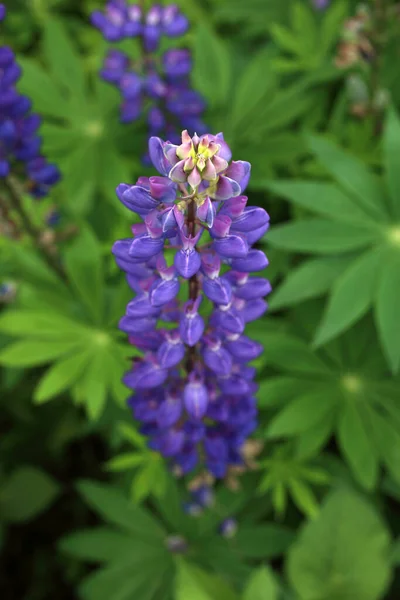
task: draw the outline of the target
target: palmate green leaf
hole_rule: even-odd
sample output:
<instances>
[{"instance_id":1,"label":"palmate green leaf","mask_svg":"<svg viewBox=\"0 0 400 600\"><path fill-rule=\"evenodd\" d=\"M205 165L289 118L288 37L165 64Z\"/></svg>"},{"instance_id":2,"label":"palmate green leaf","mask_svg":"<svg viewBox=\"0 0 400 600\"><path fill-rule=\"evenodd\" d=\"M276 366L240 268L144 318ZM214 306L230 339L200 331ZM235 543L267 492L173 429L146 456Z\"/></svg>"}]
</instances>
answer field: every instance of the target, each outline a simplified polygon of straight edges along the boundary
<instances>
[{"instance_id":1,"label":"palmate green leaf","mask_svg":"<svg viewBox=\"0 0 400 600\"><path fill-rule=\"evenodd\" d=\"M65 263L69 279L82 301L86 306L90 315L92 315L96 323L100 323L103 315L103 303L104 295L103 284L102 257L101 248L96 238L90 230L85 229L69 248L65 253Z\"/></svg>"},{"instance_id":2,"label":"palmate green leaf","mask_svg":"<svg viewBox=\"0 0 400 600\"><path fill-rule=\"evenodd\" d=\"M45 402L53 398L73 385L78 379L87 366L90 360L90 353L84 349L79 352L75 352L74 354L56 362L52 366L41 379L34 393L33 398L35 403L40 404Z\"/></svg>"},{"instance_id":3,"label":"palmate green leaf","mask_svg":"<svg viewBox=\"0 0 400 600\"><path fill-rule=\"evenodd\" d=\"M194 62L193 77L196 84L195 86L205 97L211 106L221 106L226 100L230 88L232 72L232 65L229 51L224 42L206 25L201 25L197 28L194 49Z\"/></svg>"},{"instance_id":4,"label":"palmate green leaf","mask_svg":"<svg viewBox=\"0 0 400 600\"><path fill-rule=\"evenodd\" d=\"M347 194L336 185L331 183L323 183L315 181L289 181L281 180L276 182L256 182L261 187L265 187L277 194L286 198L296 205L315 213L323 217L331 218L336 221L359 225L375 226L375 221L363 208L358 206L351 195Z\"/></svg>"},{"instance_id":5,"label":"palmate green leaf","mask_svg":"<svg viewBox=\"0 0 400 600\"><path fill-rule=\"evenodd\" d=\"M400 366L400 322L398 318L398 313L400 293L400 252L396 251L387 256L380 266L380 275L376 297L375 316L378 332L383 349L393 373L397 373Z\"/></svg>"},{"instance_id":6,"label":"palmate green leaf","mask_svg":"<svg viewBox=\"0 0 400 600\"><path fill-rule=\"evenodd\" d=\"M58 483L42 470L29 466L20 466L2 484L0 492L0 513L3 519L12 522L22 522L35 517L46 509L54 500L59 493L60 489Z\"/></svg>"},{"instance_id":7,"label":"palmate green leaf","mask_svg":"<svg viewBox=\"0 0 400 600\"><path fill-rule=\"evenodd\" d=\"M259 389L257 393L258 403L258 408L273 408L289 401L298 394L303 394L313 391L315 384L306 379L302 381L297 378L293 377L275 376L261 381L259 385ZM322 384L318 384L317 387L320 388Z\"/></svg>"},{"instance_id":8,"label":"palmate green leaf","mask_svg":"<svg viewBox=\"0 0 400 600\"><path fill-rule=\"evenodd\" d=\"M318 454L321 449L326 445L334 430L336 422L336 415L334 411L329 415L324 417L313 426L312 426L295 437L295 455L301 460L308 459Z\"/></svg>"},{"instance_id":9,"label":"palmate green leaf","mask_svg":"<svg viewBox=\"0 0 400 600\"><path fill-rule=\"evenodd\" d=\"M54 117L64 120L69 113L69 107L68 102L50 76L33 60L19 57L18 61L22 69L23 74L18 86L20 91L30 97L33 101L34 109L38 111L42 115Z\"/></svg>"},{"instance_id":10,"label":"palmate green leaf","mask_svg":"<svg viewBox=\"0 0 400 600\"><path fill-rule=\"evenodd\" d=\"M336 410L337 406L336 395L330 391L330 387L326 386L325 390L323 389L313 392L306 393L297 397L288 404L270 423L267 430L267 434L268 438L272 438L295 435L303 432L325 419L330 419L331 414Z\"/></svg>"},{"instance_id":11,"label":"palmate green leaf","mask_svg":"<svg viewBox=\"0 0 400 600\"><path fill-rule=\"evenodd\" d=\"M353 257L349 256L327 257L307 260L303 262L296 268L290 270L289 274L284 281L277 289L274 293L269 304L270 310L277 310L289 306L296 305L298 302L317 297L329 291L331 287L350 264Z\"/></svg>"},{"instance_id":12,"label":"palmate green leaf","mask_svg":"<svg viewBox=\"0 0 400 600\"><path fill-rule=\"evenodd\" d=\"M158 523L153 519L147 511L133 504L118 491L108 486L89 481L82 481L78 483L78 489L89 505L105 519L111 523L119 526L124 530L133 534L142 540L147 541L158 547L163 543L165 533Z\"/></svg>"},{"instance_id":13,"label":"palmate green leaf","mask_svg":"<svg viewBox=\"0 0 400 600\"><path fill-rule=\"evenodd\" d=\"M264 348L263 359L266 364L278 366L285 370L292 370L298 373L312 374L322 376L329 376L330 372L330 368L312 350L307 344L298 338L289 335L285 333L271 333L268 336L268 345Z\"/></svg>"},{"instance_id":14,"label":"palmate green leaf","mask_svg":"<svg viewBox=\"0 0 400 600\"><path fill-rule=\"evenodd\" d=\"M299 536L289 551L286 566L290 583L301 600L380 600L389 582L391 571L389 560L389 544L390 540L387 530L373 509L361 496L344 489L332 493L325 502L317 518L304 526Z\"/></svg>"},{"instance_id":15,"label":"palmate green leaf","mask_svg":"<svg viewBox=\"0 0 400 600\"><path fill-rule=\"evenodd\" d=\"M280 248L284 250L315 254L341 254L355 250L359 250L368 246L379 239L379 233L371 229L343 223L339 226L331 221L317 218L312 219L306 219L296 222L272 227L268 234L268 241L273 247Z\"/></svg>"},{"instance_id":16,"label":"palmate green leaf","mask_svg":"<svg viewBox=\"0 0 400 600\"><path fill-rule=\"evenodd\" d=\"M78 350L80 346L79 342L67 340L27 340L25 341L19 341L7 347L0 354L0 364L11 367L31 367L54 361L54 360Z\"/></svg>"},{"instance_id":17,"label":"palmate green leaf","mask_svg":"<svg viewBox=\"0 0 400 600\"><path fill-rule=\"evenodd\" d=\"M78 341L79 337L87 334L87 330L84 325L74 321L61 314L54 312L43 312L31 310L12 310L4 313L0 318L0 331L11 335L20 336L33 336L39 338L62 339L68 341Z\"/></svg>"},{"instance_id":18,"label":"palmate green leaf","mask_svg":"<svg viewBox=\"0 0 400 600\"><path fill-rule=\"evenodd\" d=\"M398 159L400 152L400 121L398 116L393 108L388 112L383 139L384 160L385 172L385 178L389 194L391 213L396 217L400 217L400 177Z\"/></svg>"},{"instance_id":19,"label":"palmate green leaf","mask_svg":"<svg viewBox=\"0 0 400 600\"><path fill-rule=\"evenodd\" d=\"M379 221L384 222L388 221L388 216L383 188L378 178L370 172L366 166L358 159L340 148L335 144L329 140L320 136L308 136L307 139L309 144L310 150L314 153L318 160L326 169L343 187L346 191L352 195L359 206L364 208L368 213Z\"/></svg>"},{"instance_id":20,"label":"palmate green leaf","mask_svg":"<svg viewBox=\"0 0 400 600\"><path fill-rule=\"evenodd\" d=\"M378 278L381 268L382 258L384 254L381 248L376 248L362 255L351 264L336 281L324 315L315 335L314 344L318 346L328 341L358 321L369 309L373 303Z\"/></svg>"},{"instance_id":21,"label":"palmate green leaf","mask_svg":"<svg viewBox=\"0 0 400 600\"><path fill-rule=\"evenodd\" d=\"M371 442L371 434L363 417L364 407L357 405L351 398L345 405L342 410L339 418L338 431L338 440L343 453L349 463L356 478L363 487L370 490L374 488L377 482L379 462L379 458L373 444Z\"/></svg>"},{"instance_id":22,"label":"palmate green leaf","mask_svg":"<svg viewBox=\"0 0 400 600\"><path fill-rule=\"evenodd\" d=\"M243 596L243 600L278 600L278 589L273 572L268 566L262 566L255 571L246 585Z\"/></svg>"}]
</instances>

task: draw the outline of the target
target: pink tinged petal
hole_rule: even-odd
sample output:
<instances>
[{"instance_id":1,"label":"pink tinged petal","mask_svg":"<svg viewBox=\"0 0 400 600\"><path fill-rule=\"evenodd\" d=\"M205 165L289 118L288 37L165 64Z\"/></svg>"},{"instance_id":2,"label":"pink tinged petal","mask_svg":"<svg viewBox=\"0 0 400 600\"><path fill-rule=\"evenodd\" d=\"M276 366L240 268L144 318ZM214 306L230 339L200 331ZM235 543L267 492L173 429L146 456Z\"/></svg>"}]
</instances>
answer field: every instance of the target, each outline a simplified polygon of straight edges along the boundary
<instances>
[{"instance_id":1,"label":"pink tinged petal","mask_svg":"<svg viewBox=\"0 0 400 600\"><path fill-rule=\"evenodd\" d=\"M257 277L253 277L248 280L244 285L235 288L235 296L242 299L250 300L263 297L267 295L271 292L272 288L270 282L266 279Z\"/></svg>"},{"instance_id":2,"label":"pink tinged petal","mask_svg":"<svg viewBox=\"0 0 400 600\"><path fill-rule=\"evenodd\" d=\"M169 178L176 182L180 183L184 183L187 179L187 175L184 170L185 161L180 161L174 165L169 173Z\"/></svg>"},{"instance_id":3,"label":"pink tinged petal","mask_svg":"<svg viewBox=\"0 0 400 600\"><path fill-rule=\"evenodd\" d=\"M224 171L228 168L228 162L224 159L217 155L216 155L211 158L215 170L218 174Z\"/></svg>"},{"instance_id":4,"label":"pink tinged petal","mask_svg":"<svg viewBox=\"0 0 400 600\"><path fill-rule=\"evenodd\" d=\"M174 215L179 228L181 230L184 224L185 218L183 212L177 207L179 206L175 206L174 209Z\"/></svg>"},{"instance_id":5,"label":"pink tinged petal","mask_svg":"<svg viewBox=\"0 0 400 600\"><path fill-rule=\"evenodd\" d=\"M215 208L211 200L207 197L201 206L198 206L196 215L199 220L206 223L210 229L213 225L215 217Z\"/></svg>"},{"instance_id":6,"label":"pink tinged petal","mask_svg":"<svg viewBox=\"0 0 400 600\"><path fill-rule=\"evenodd\" d=\"M216 252L223 257L228 258L242 258L246 256L248 252L249 248L248 244L246 240L239 236L229 235L224 238L214 240L213 247Z\"/></svg>"},{"instance_id":7,"label":"pink tinged petal","mask_svg":"<svg viewBox=\"0 0 400 600\"><path fill-rule=\"evenodd\" d=\"M215 180L217 177L217 172L215 166L211 160L212 159L208 159L205 164L205 168L202 174L204 179L211 181Z\"/></svg>"},{"instance_id":8,"label":"pink tinged petal","mask_svg":"<svg viewBox=\"0 0 400 600\"><path fill-rule=\"evenodd\" d=\"M212 227L210 232L213 237L221 238L225 238L229 234L232 221L230 217L226 215L222 215L218 214L215 219Z\"/></svg>"},{"instance_id":9,"label":"pink tinged petal","mask_svg":"<svg viewBox=\"0 0 400 600\"><path fill-rule=\"evenodd\" d=\"M203 282L203 291L206 296L212 301L219 305L226 305L230 302L232 295L232 290L231 286L227 280L220 278L208 279L210 278L205 278Z\"/></svg>"},{"instance_id":10,"label":"pink tinged petal","mask_svg":"<svg viewBox=\"0 0 400 600\"><path fill-rule=\"evenodd\" d=\"M240 195L241 190L239 185L235 181L228 178L224 176L220 176L213 192L210 196L214 199L219 200L227 200L236 196Z\"/></svg>"},{"instance_id":11,"label":"pink tinged petal","mask_svg":"<svg viewBox=\"0 0 400 600\"><path fill-rule=\"evenodd\" d=\"M149 236L142 236L133 240L129 250L129 255L134 258L140 258L147 259L152 257L159 253L163 249L164 245L164 240L161 238L155 239Z\"/></svg>"},{"instance_id":12,"label":"pink tinged petal","mask_svg":"<svg viewBox=\"0 0 400 600\"><path fill-rule=\"evenodd\" d=\"M196 189L200 184L202 180L202 177L198 169L195 167L188 177L187 180L190 186L194 189Z\"/></svg>"},{"instance_id":13,"label":"pink tinged petal","mask_svg":"<svg viewBox=\"0 0 400 600\"><path fill-rule=\"evenodd\" d=\"M170 164L171 165L175 165L180 160L178 156L177 157L177 152L178 146L175 145L167 142L164 146L163 151L164 155L166 159Z\"/></svg>"},{"instance_id":14,"label":"pink tinged petal","mask_svg":"<svg viewBox=\"0 0 400 600\"><path fill-rule=\"evenodd\" d=\"M156 137L151 137L149 141L149 152L150 158L154 166L162 175L167 176L171 167L170 163L164 153L164 142L160 138Z\"/></svg>"},{"instance_id":15,"label":"pink tinged petal","mask_svg":"<svg viewBox=\"0 0 400 600\"><path fill-rule=\"evenodd\" d=\"M185 407L190 416L195 419L201 419L205 415L208 404L208 393L206 388L201 382L193 382L186 384L183 395Z\"/></svg>"},{"instance_id":16,"label":"pink tinged petal","mask_svg":"<svg viewBox=\"0 0 400 600\"><path fill-rule=\"evenodd\" d=\"M211 279L215 279L219 275L221 266L221 261L218 255L209 252L202 255L201 259L202 263L202 271L207 277Z\"/></svg>"},{"instance_id":17,"label":"pink tinged petal","mask_svg":"<svg viewBox=\"0 0 400 600\"><path fill-rule=\"evenodd\" d=\"M153 238L160 238L163 232L162 227L162 223L159 211L153 210L147 214L145 218L145 222L148 234Z\"/></svg>"},{"instance_id":18,"label":"pink tinged petal","mask_svg":"<svg viewBox=\"0 0 400 600\"><path fill-rule=\"evenodd\" d=\"M143 223L138 223L133 225L132 224L131 229L132 233L136 236L142 235L146 235L147 233L147 229L145 224Z\"/></svg>"},{"instance_id":19,"label":"pink tinged petal","mask_svg":"<svg viewBox=\"0 0 400 600\"><path fill-rule=\"evenodd\" d=\"M190 157L186 159L184 165L184 170L185 172L189 172L193 170L195 166L194 158Z\"/></svg>"},{"instance_id":20,"label":"pink tinged petal","mask_svg":"<svg viewBox=\"0 0 400 600\"><path fill-rule=\"evenodd\" d=\"M206 160L203 156L199 156L197 159L197 168L202 174L206 166Z\"/></svg>"},{"instance_id":21,"label":"pink tinged petal","mask_svg":"<svg viewBox=\"0 0 400 600\"><path fill-rule=\"evenodd\" d=\"M233 161L229 166L226 175L237 182L243 192L247 186L250 178L251 168L251 164L246 161Z\"/></svg>"},{"instance_id":22,"label":"pink tinged petal","mask_svg":"<svg viewBox=\"0 0 400 600\"><path fill-rule=\"evenodd\" d=\"M188 134L188 130L183 130L181 135L182 143L183 144L187 144L192 143L192 139L189 133Z\"/></svg>"},{"instance_id":23,"label":"pink tinged petal","mask_svg":"<svg viewBox=\"0 0 400 600\"><path fill-rule=\"evenodd\" d=\"M193 145L191 139L190 142L184 143L176 148L176 155L179 159L184 160L190 157L190 156L193 151Z\"/></svg>"},{"instance_id":24,"label":"pink tinged petal","mask_svg":"<svg viewBox=\"0 0 400 600\"><path fill-rule=\"evenodd\" d=\"M237 196L239 197L232 198L225 201L221 207L219 214L227 214L230 218L234 219L240 216L243 212L246 206L248 199L246 196Z\"/></svg>"},{"instance_id":25,"label":"pink tinged petal","mask_svg":"<svg viewBox=\"0 0 400 600\"><path fill-rule=\"evenodd\" d=\"M177 188L176 184L172 182L169 178L154 176L149 178L149 183L151 196L157 200L161 202L168 203L172 202L176 199L177 193Z\"/></svg>"},{"instance_id":26,"label":"pink tinged petal","mask_svg":"<svg viewBox=\"0 0 400 600\"><path fill-rule=\"evenodd\" d=\"M161 214L162 230L164 233L172 229L177 228L178 225L176 220L175 213L175 207L171 207L162 212Z\"/></svg>"},{"instance_id":27,"label":"pink tinged petal","mask_svg":"<svg viewBox=\"0 0 400 600\"><path fill-rule=\"evenodd\" d=\"M246 257L232 260L231 265L232 269L243 272L253 272L260 271L264 269L268 266L269 262L263 251L251 249L248 253Z\"/></svg>"},{"instance_id":28,"label":"pink tinged petal","mask_svg":"<svg viewBox=\"0 0 400 600\"><path fill-rule=\"evenodd\" d=\"M228 145L225 141L224 138L223 133L218 133L214 138L215 142L221 146L218 155L224 159L229 162L230 161L232 157L232 153Z\"/></svg>"}]
</instances>

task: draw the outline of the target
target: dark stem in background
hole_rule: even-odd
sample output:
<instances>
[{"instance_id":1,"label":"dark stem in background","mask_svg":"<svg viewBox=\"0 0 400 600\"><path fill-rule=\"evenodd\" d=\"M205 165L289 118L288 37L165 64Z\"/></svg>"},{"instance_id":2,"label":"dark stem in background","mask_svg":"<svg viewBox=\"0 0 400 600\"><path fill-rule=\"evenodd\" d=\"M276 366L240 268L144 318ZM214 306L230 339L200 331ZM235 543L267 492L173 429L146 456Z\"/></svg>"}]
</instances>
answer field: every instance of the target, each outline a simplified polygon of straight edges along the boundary
<instances>
[{"instance_id":1,"label":"dark stem in background","mask_svg":"<svg viewBox=\"0 0 400 600\"><path fill-rule=\"evenodd\" d=\"M190 199L188 205L188 217L187 221L188 227L188 232L193 238L195 234L196 205L195 200ZM189 299L194 301L197 299L199 291L199 281L197 275L193 275L189 280ZM187 372L191 372L194 368L194 366L196 359L196 351L195 347L189 347L187 353L187 357L186 366Z\"/></svg>"},{"instance_id":2,"label":"dark stem in background","mask_svg":"<svg viewBox=\"0 0 400 600\"><path fill-rule=\"evenodd\" d=\"M68 279L63 269L59 263L57 256L53 253L49 246L43 243L42 232L31 220L29 215L26 211L21 200L18 184L13 177L9 176L4 181L11 206L18 214L21 220L25 232L31 237L35 244L41 252L45 260L49 266L64 282L68 282Z\"/></svg>"},{"instance_id":3,"label":"dark stem in background","mask_svg":"<svg viewBox=\"0 0 400 600\"><path fill-rule=\"evenodd\" d=\"M371 95L372 111L374 123L374 133L377 137L381 133L383 125L383 110L373 103L376 102L378 93L382 88L381 81L383 58L383 53L385 48L386 38L387 14L387 5L386 0L374 0L374 4L372 12L373 31L372 32L372 41L375 51L375 55L372 62L371 85Z\"/></svg>"}]
</instances>

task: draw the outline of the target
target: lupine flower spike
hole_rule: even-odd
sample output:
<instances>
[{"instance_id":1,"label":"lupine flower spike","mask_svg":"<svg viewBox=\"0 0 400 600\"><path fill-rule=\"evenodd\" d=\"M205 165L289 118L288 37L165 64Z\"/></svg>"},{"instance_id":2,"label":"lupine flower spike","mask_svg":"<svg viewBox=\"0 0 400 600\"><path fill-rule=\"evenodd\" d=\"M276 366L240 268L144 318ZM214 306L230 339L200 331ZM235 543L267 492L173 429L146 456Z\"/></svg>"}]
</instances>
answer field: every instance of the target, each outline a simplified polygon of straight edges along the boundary
<instances>
[{"instance_id":1,"label":"lupine flower spike","mask_svg":"<svg viewBox=\"0 0 400 600\"><path fill-rule=\"evenodd\" d=\"M17 91L16 85L21 75L21 69L17 63L13 52L8 46L0 46L0 180L8 176L11 172L26 181L26 189L33 197L40 198L47 195L51 186L58 182L60 174L56 166L48 163L41 153L41 138L36 134L41 122L39 116L31 112L31 101ZM4 5L0 4L0 22L4 17L6 12Z\"/></svg>"},{"instance_id":2,"label":"lupine flower spike","mask_svg":"<svg viewBox=\"0 0 400 600\"><path fill-rule=\"evenodd\" d=\"M190 75L192 63L189 50L181 48L166 50L161 59L156 55L162 36L173 38L181 36L186 33L189 27L188 21L175 4L164 6L157 4L151 7L146 14L140 5L130 5L124 0L110 0L106 6L105 12L95 11L91 18L92 24L100 30L106 40L112 42L136 38L141 42L142 58L133 62L127 54L116 49L111 49L106 56L100 75L106 81L118 87L122 95L121 122L131 122L136 120L143 114L144 106L148 107L147 116L149 136L164 134L173 141L178 142L180 129L186 128L203 133L206 129L201 119L205 104L201 96L190 87ZM145 162L150 162L147 156Z\"/></svg>"},{"instance_id":3,"label":"lupine flower spike","mask_svg":"<svg viewBox=\"0 0 400 600\"><path fill-rule=\"evenodd\" d=\"M267 279L251 276L250 271L262 271L269 263L263 252L253 247L269 228L269 217L262 208L247 205L248 198L243 195L250 177L250 163L243 161L231 161L231 152L222 134L190 135L185 130L178 146L153 136L149 142L149 155L160 176L141 177L135 185L120 184L117 189L118 198L129 209L141 217L142 222L131 227L134 237L117 241L112 248L117 264L127 275L127 281L135 293L119 326L130 336L130 342L144 352L143 358L136 359L124 379L126 386L134 391L128 402L135 418L141 422L141 432L148 436L150 447L164 455L181 474L191 472L199 463L204 463L208 472L219 479L225 477L231 465L245 465L242 449L246 439L257 426L255 368L247 365L261 354L262 346L245 335L245 324L261 317L267 307L263 298L272 290ZM187 510L202 508L207 495L204 491ZM209 318L205 318L203 308L208 304L213 307ZM164 252L173 256L173 261L166 262Z\"/></svg>"}]
</instances>

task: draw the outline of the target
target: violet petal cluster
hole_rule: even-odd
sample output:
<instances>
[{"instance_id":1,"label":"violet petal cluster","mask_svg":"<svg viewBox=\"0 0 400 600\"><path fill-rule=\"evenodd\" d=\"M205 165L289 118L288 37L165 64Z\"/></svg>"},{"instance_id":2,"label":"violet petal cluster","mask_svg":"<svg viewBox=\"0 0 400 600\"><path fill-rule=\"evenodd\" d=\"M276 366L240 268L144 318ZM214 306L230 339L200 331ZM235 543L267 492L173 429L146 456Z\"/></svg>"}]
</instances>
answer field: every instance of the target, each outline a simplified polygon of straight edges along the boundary
<instances>
[{"instance_id":1,"label":"violet petal cluster","mask_svg":"<svg viewBox=\"0 0 400 600\"><path fill-rule=\"evenodd\" d=\"M41 153L41 139L37 133L41 122L40 117L31 112L31 101L17 91L16 85L21 75L21 69L17 62L13 52L8 46L0 46L0 179L8 176L12 170L17 176L20 172L28 180L27 187L30 194L37 198L45 197L53 185L59 181L60 177L59 171L55 165L48 163ZM5 17L5 7L0 4L0 21Z\"/></svg>"},{"instance_id":2,"label":"violet petal cluster","mask_svg":"<svg viewBox=\"0 0 400 600\"><path fill-rule=\"evenodd\" d=\"M201 119L205 104L201 96L191 88L190 75L192 64L190 51L183 48L167 50L160 58L156 53L162 36L173 37L181 36L188 30L189 24L187 19L175 4L164 6L157 4L152 6L146 14L139 5L130 5L124 0L111 0L107 3L104 13L99 11L92 13L91 21L109 42L118 42L125 39L139 38L143 49L141 61L132 61L126 53L116 49L110 49L106 56L100 74L103 79L117 87L120 91L122 98L120 118L122 122L131 122L137 120L146 108L149 136L163 135L174 141L179 141L179 132L184 128L203 132L207 129Z\"/></svg>"},{"instance_id":3,"label":"violet petal cluster","mask_svg":"<svg viewBox=\"0 0 400 600\"><path fill-rule=\"evenodd\" d=\"M120 328L129 335L130 342L145 353L143 357L134 360L132 368L124 378L125 385L133 391L128 403L136 419L142 423L141 432L149 437L149 446L171 460L181 473L187 473L204 462L209 473L218 478L225 476L230 465L243 465L241 449L246 439L257 426L255 368L248 364L262 354L262 346L245 335L246 323L259 319L268 308L264 298L272 289L267 279L249 273L262 271L269 263L263 252L253 247L269 228L269 217L262 208L247 205L248 199L243 194L249 180L250 164L244 161L231 161L231 152L222 135L191 136L184 130L181 144L175 145L155 137L149 140L149 154L160 175L148 178L141 176L135 185L120 184L117 189L118 198L129 209L141 217L142 222L132 226L133 237L115 242L113 251L117 264L126 274L128 283L135 294L120 322ZM209 306L209 314L203 311Z\"/></svg>"}]
</instances>

